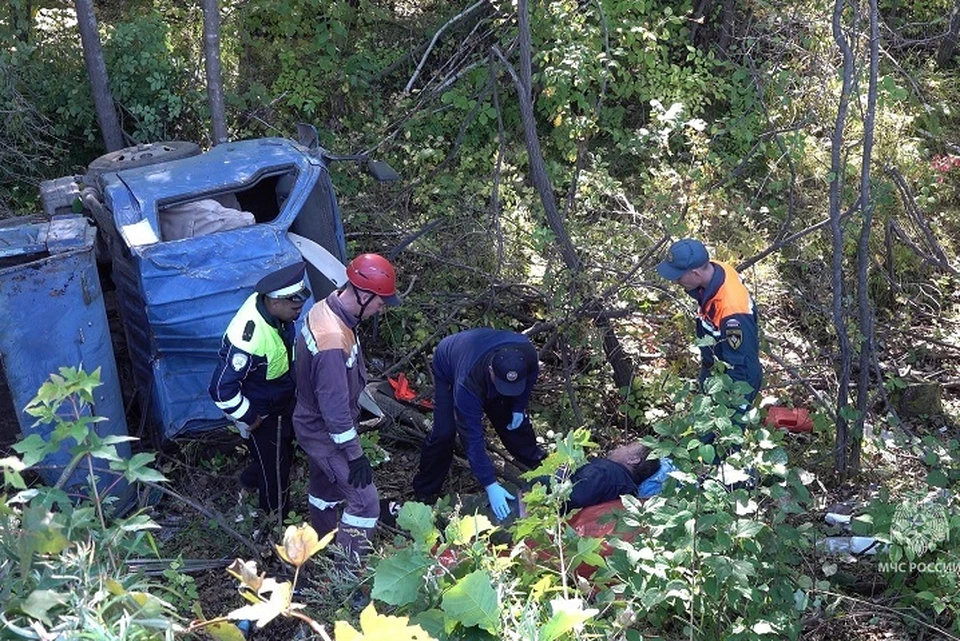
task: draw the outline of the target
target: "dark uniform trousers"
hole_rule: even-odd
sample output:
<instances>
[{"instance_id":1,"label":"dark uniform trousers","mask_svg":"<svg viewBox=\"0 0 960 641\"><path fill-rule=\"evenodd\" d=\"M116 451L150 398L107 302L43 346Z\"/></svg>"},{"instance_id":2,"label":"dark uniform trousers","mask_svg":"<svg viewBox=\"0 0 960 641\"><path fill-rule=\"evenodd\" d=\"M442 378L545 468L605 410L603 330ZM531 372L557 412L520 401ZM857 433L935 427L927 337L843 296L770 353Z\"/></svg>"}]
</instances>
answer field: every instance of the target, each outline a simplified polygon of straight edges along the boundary
<instances>
[{"instance_id":1,"label":"dark uniform trousers","mask_svg":"<svg viewBox=\"0 0 960 641\"><path fill-rule=\"evenodd\" d=\"M293 450L293 429L291 415L288 411L282 414L271 414L264 418L259 426L249 437L247 445L254 463L253 467L257 477L256 482L258 489L260 509L266 511L280 510L281 519L287 514L289 503L289 481Z\"/></svg>"},{"instance_id":2,"label":"dark uniform trousers","mask_svg":"<svg viewBox=\"0 0 960 641\"><path fill-rule=\"evenodd\" d=\"M461 441L466 448L467 436L464 432L464 423L455 416L453 389L451 381L437 380L434 401L434 424L432 430L425 440L421 453L419 472L413 480L414 496L426 500L432 499L439 494L451 466L456 434L460 433ZM545 455L538 443L528 416L516 430L506 430L512 418L512 398L495 396L485 400L483 408L505 448L518 462L531 469L537 467Z\"/></svg>"}]
</instances>

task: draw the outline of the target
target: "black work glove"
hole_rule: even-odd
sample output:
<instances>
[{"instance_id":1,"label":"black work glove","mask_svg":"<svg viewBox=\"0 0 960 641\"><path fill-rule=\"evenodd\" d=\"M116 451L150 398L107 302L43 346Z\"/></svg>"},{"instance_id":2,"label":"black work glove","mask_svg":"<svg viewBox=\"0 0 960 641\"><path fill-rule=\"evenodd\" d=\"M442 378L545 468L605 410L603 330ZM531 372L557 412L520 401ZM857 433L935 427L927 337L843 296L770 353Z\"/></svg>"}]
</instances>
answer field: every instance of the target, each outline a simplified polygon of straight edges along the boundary
<instances>
[{"instance_id":1,"label":"black work glove","mask_svg":"<svg viewBox=\"0 0 960 641\"><path fill-rule=\"evenodd\" d=\"M372 468L369 461L365 455L361 455L359 458L348 461L349 470L348 483L355 488L364 488L372 483Z\"/></svg>"}]
</instances>

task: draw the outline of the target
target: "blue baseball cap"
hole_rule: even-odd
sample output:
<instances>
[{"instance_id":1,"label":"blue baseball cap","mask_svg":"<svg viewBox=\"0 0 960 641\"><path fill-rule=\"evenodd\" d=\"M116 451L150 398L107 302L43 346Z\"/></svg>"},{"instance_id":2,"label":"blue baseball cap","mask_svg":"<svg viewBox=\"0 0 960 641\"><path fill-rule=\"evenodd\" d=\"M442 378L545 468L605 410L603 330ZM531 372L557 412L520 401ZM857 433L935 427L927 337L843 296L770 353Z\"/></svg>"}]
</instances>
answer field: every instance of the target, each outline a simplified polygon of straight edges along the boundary
<instances>
[{"instance_id":1,"label":"blue baseball cap","mask_svg":"<svg viewBox=\"0 0 960 641\"><path fill-rule=\"evenodd\" d=\"M704 266L709 262L709 255L707 249L700 241L693 239L682 239L671 245L664 260L659 263L656 268L660 276L671 281L676 281L688 271Z\"/></svg>"}]
</instances>

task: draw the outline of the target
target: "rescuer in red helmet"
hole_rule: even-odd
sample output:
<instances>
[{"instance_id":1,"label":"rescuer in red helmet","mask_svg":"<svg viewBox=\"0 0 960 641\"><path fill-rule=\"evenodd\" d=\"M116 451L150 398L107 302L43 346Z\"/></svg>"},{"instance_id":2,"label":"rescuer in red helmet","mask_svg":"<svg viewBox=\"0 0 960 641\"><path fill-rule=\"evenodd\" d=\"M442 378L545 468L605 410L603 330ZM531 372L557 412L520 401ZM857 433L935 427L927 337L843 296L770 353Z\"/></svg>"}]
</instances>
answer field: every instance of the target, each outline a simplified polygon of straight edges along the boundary
<instances>
[{"instance_id":1,"label":"rescuer in red helmet","mask_svg":"<svg viewBox=\"0 0 960 641\"><path fill-rule=\"evenodd\" d=\"M338 527L336 542L343 548L352 562L358 564L370 549L370 538L379 518L379 501L369 461L363 453L358 436L359 399L367 380L364 360L355 329L362 319L373 317L386 306L399 305L394 267L388 260L378 254L361 254L352 260L346 268L348 282L342 289L333 292L310 310L296 341L295 366L297 385L297 400L293 421L298 441L308 455L310 464L309 500L311 524L321 537ZM343 512L337 525L337 506L341 504Z\"/></svg>"}]
</instances>

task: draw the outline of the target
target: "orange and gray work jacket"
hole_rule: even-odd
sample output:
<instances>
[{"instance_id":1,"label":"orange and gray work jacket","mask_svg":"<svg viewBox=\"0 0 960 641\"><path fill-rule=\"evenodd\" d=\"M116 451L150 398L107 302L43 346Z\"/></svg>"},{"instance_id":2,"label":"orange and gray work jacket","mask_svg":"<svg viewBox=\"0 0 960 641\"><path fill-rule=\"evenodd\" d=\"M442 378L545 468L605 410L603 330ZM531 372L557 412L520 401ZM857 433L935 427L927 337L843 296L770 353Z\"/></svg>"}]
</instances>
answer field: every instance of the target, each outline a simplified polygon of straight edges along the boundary
<instances>
[{"instance_id":1,"label":"orange and gray work jacket","mask_svg":"<svg viewBox=\"0 0 960 641\"><path fill-rule=\"evenodd\" d=\"M745 397L750 403L759 391L762 381L762 370L759 358L759 343L758 316L751 296L743 284L739 275L733 267L724 263L713 261L714 275L707 287L687 291L698 303L697 337L712 336L716 344L700 348L702 361L701 382L707 378L716 360L721 360L730 366L727 372L733 380L749 382L753 392Z\"/></svg>"},{"instance_id":2,"label":"orange and gray work jacket","mask_svg":"<svg viewBox=\"0 0 960 641\"><path fill-rule=\"evenodd\" d=\"M298 442L312 460L341 456L350 461L363 454L356 427L360 412L359 399L366 383L367 377L363 356L355 331L358 320L345 312L335 290L328 297L311 308L297 337L295 365L298 388L293 420Z\"/></svg>"}]
</instances>

